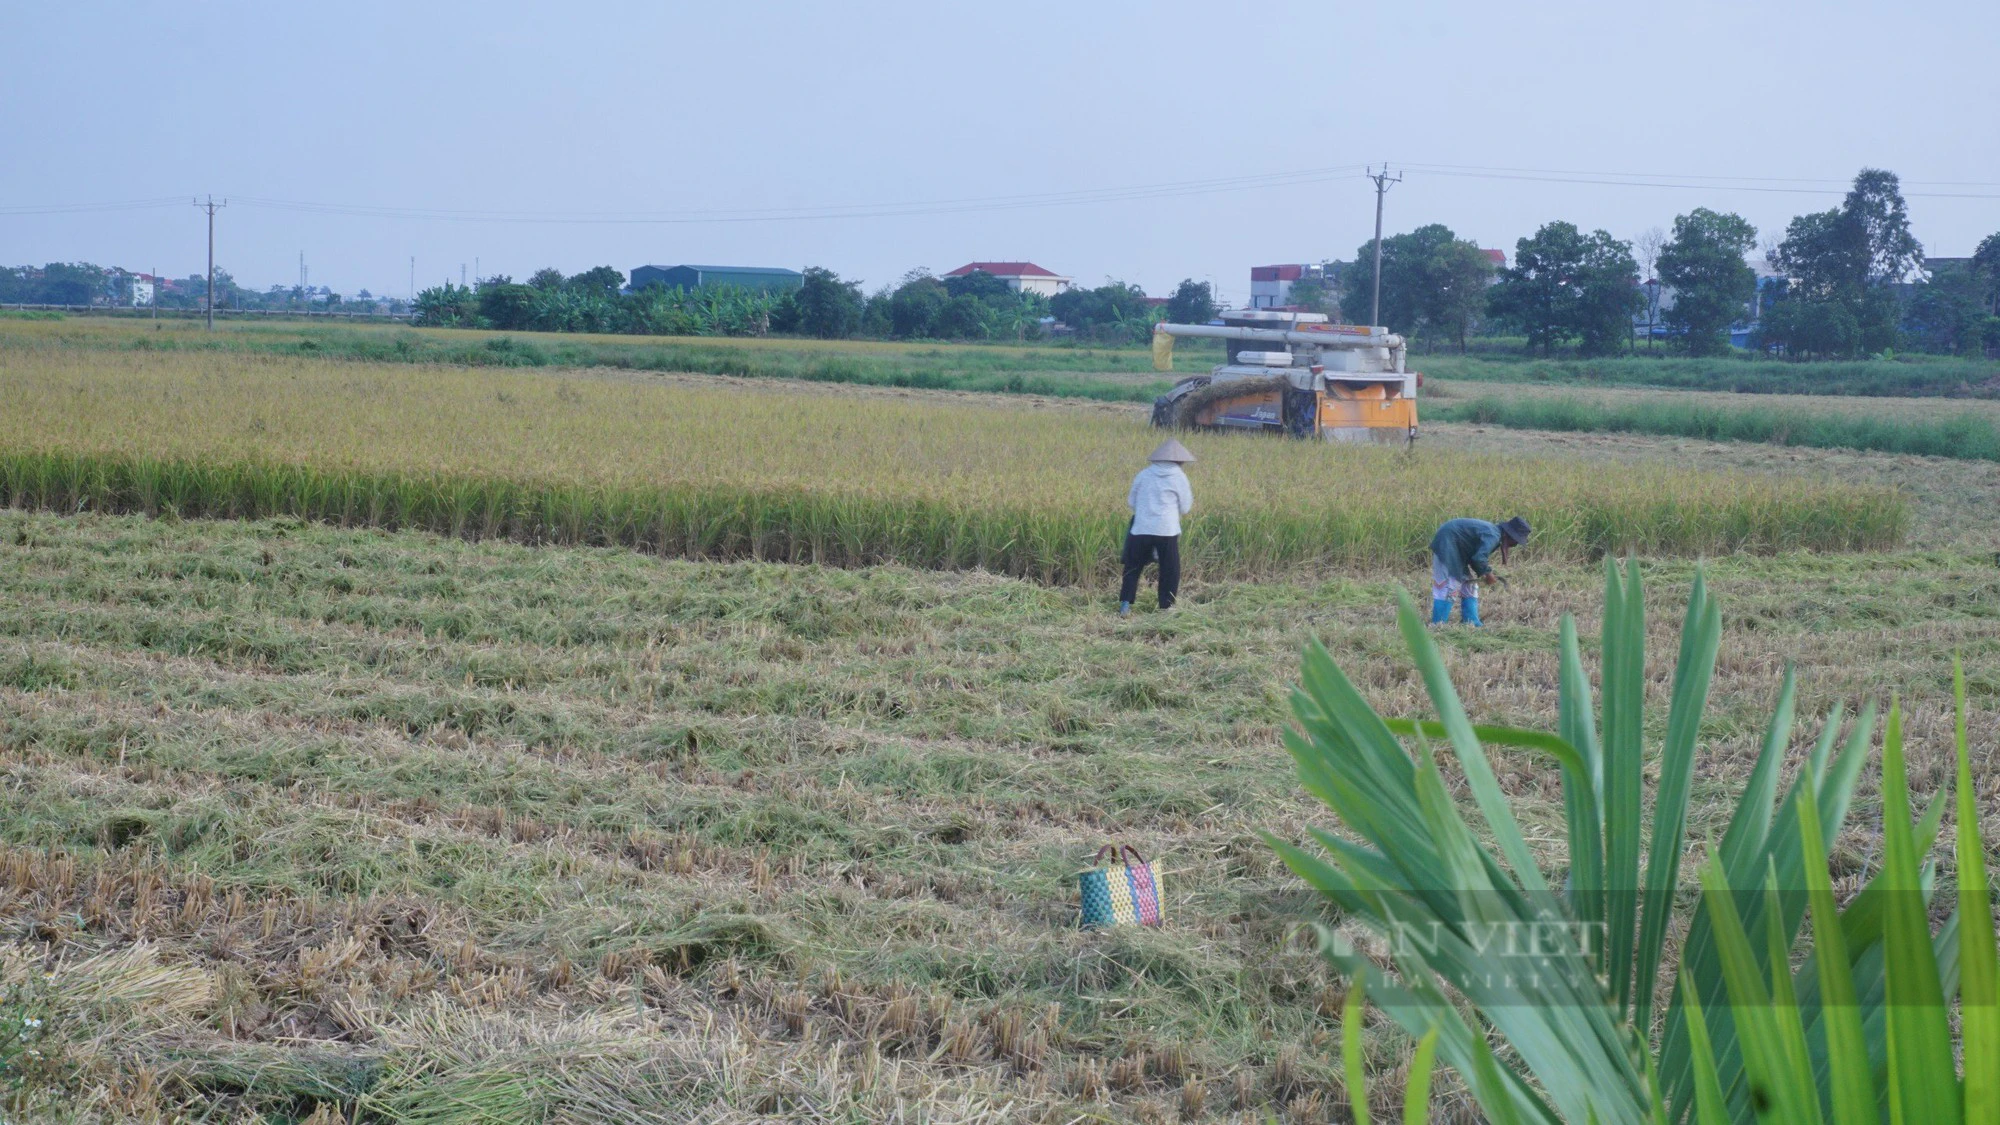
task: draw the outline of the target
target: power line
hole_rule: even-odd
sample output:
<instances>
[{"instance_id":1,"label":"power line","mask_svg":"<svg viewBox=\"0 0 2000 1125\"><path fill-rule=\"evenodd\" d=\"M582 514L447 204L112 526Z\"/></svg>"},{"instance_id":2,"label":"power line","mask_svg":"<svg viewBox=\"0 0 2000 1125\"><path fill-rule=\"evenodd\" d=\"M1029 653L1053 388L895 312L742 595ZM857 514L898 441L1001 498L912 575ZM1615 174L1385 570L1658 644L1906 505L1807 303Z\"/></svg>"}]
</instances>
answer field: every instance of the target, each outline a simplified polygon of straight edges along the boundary
<instances>
[{"instance_id":1,"label":"power line","mask_svg":"<svg viewBox=\"0 0 2000 1125\"><path fill-rule=\"evenodd\" d=\"M576 212L476 211L286 200L247 196L235 196L239 204L296 212L436 221L547 224L600 224L623 225L794 221L915 216L1024 209L1167 198L1319 183L1350 176L1362 170L1359 165L1180 183L969 199L728 211L650 212Z\"/></svg>"},{"instance_id":2,"label":"power line","mask_svg":"<svg viewBox=\"0 0 2000 1125\"><path fill-rule=\"evenodd\" d=\"M1791 181L1803 183L1844 184L1836 187L1799 187L1777 186L1780 181L1712 183L1699 181L1735 178L1686 176L1674 178L1678 183L1659 179L1617 178L1621 173L1560 173L1538 174L1452 168L1445 166L1406 165L1408 169L1439 176L1603 186L1662 188L1689 191L1748 191L1766 193L1844 195L1848 190L1843 181ZM2000 199L2000 194L1907 191L1902 193L1907 198ZM1968 182L1967 186L2000 186Z\"/></svg>"},{"instance_id":3,"label":"power line","mask_svg":"<svg viewBox=\"0 0 2000 1125\"><path fill-rule=\"evenodd\" d=\"M1651 172L1645 173L1465 165L1409 163L1406 168L1426 171L1476 173L1527 173L1558 176L1612 177L1636 179L1815 184L1837 185L1843 190L1852 184L1850 179L1758 176L1728 176ZM2000 187L2000 182L1972 181L1933 181L1901 180L1902 185L1919 186Z\"/></svg>"},{"instance_id":4,"label":"power line","mask_svg":"<svg viewBox=\"0 0 2000 1125\"><path fill-rule=\"evenodd\" d=\"M516 210L433 208L249 196L233 196L237 205L302 213L444 222L573 225L677 225L887 218L1035 209L1198 196L1316 184L1370 172L1361 165L1347 165L1146 184L994 196L763 208L666 211ZM1719 176L1699 174L1614 172L1469 165L1408 163L1404 169L1432 176L1669 190L1834 195L1847 191L1847 181L1798 177ZM0 217L140 210L180 205L184 196L106 202L0 206ZM2000 192L1905 190L1906 198L2000 199ZM2000 188L2000 182L1903 180L1908 188Z\"/></svg>"},{"instance_id":5,"label":"power line","mask_svg":"<svg viewBox=\"0 0 2000 1125\"><path fill-rule=\"evenodd\" d=\"M114 211L159 208L182 205L186 196L174 196L140 200L93 203L79 203L0 206L0 215L34 215Z\"/></svg>"}]
</instances>

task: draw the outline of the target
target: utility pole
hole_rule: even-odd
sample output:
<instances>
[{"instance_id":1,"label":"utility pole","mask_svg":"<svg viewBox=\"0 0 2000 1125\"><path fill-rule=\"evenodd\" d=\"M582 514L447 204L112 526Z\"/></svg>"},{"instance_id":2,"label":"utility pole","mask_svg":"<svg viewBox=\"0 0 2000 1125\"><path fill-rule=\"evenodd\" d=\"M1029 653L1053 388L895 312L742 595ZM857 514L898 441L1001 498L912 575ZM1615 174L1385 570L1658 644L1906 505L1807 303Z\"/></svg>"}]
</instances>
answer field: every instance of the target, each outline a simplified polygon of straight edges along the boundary
<instances>
[{"instance_id":1,"label":"utility pole","mask_svg":"<svg viewBox=\"0 0 2000 1125\"><path fill-rule=\"evenodd\" d=\"M414 279L416 259L413 254L410 259L409 284L409 299L413 304L415 295L414 286Z\"/></svg>"},{"instance_id":2,"label":"utility pole","mask_svg":"<svg viewBox=\"0 0 2000 1125\"><path fill-rule=\"evenodd\" d=\"M216 210L227 205L226 199L219 204L210 195L205 202L197 200L193 205L206 211L208 225L208 255L206 317L206 327L208 331L213 331L215 298L214 281L214 223Z\"/></svg>"},{"instance_id":3,"label":"utility pole","mask_svg":"<svg viewBox=\"0 0 2000 1125\"><path fill-rule=\"evenodd\" d=\"M1389 186L1402 180L1401 174L1390 178L1386 162L1380 173L1370 169L1367 176L1376 183L1377 203L1375 224L1374 255L1373 297L1369 325L1375 326L1380 324L1380 306L1382 243L1383 201Z\"/></svg>"},{"instance_id":4,"label":"utility pole","mask_svg":"<svg viewBox=\"0 0 2000 1125\"><path fill-rule=\"evenodd\" d=\"M461 262L461 274L460 287L462 288L466 287L466 265Z\"/></svg>"},{"instance_id":5,"label":"utility pole","mask_svg":"<svg viewBox=\"0 0 2000 1125\"><path fill-rule=\"evenodd\" d=\"M149 302L151 319L156 322L158 318L158 300L162 286L162 281L156 266L151 267L152 283L152 298Z\"/></svg>"}]
</instances>

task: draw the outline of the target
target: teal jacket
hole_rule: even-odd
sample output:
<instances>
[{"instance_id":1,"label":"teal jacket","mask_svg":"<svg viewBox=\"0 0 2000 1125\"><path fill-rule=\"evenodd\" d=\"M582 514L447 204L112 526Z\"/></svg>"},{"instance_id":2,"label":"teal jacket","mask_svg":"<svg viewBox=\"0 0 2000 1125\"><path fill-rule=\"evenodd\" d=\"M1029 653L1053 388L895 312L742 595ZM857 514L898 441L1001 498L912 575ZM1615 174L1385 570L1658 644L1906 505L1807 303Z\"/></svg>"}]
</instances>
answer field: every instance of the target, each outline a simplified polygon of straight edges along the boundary
<instances>
[{"instance_id":1,"label":"teal jacket","mask_svg":"<svg viewBox=\"0 0 2000 1125\"><path fill-rule=\"evenodd\" d=\"M1502 533L1497 525L1488 521L1471 518L1459 518L1448 521L1439 527L1430 544L1431 553L1442 565L1449 576L1456 581L1470 581L1473 571L1482 577L1491 573L1487 558L1502 540Z\"/></svg>"}]
</instances>

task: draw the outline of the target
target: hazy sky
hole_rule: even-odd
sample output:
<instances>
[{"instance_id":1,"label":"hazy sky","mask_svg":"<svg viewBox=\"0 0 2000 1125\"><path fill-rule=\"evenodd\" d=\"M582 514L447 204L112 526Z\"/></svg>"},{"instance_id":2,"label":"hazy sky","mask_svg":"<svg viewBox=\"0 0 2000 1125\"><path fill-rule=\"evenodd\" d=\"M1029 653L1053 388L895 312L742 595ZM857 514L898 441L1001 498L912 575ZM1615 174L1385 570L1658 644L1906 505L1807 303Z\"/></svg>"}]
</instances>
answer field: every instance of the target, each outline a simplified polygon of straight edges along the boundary
<instances>
[{"instance_id":1,"label":"hazy sky","mask_svg":"<svg viewBox=\"0 0 2000 1125\"><path fill-rule=\"evenodd\" d=\"M404 294L413 254L420 288L478 265L487 274L677 262L829 267L875 287L921 265L942 272L971 259L1028 259L1092 285L1116 276L1162 294L1183 276L1213 279L1224 297L1245 298L1250 265L1348 256L1372 233L1373 191L1356 166L1384 160L1421 166L1388 194L1387 231L1440 221L1484 246L1503 246L1558 217L1630 238L1697 205L1738 211L1773 238L1792 215L1837 204L1840 184L1867 165L1903 176L1917 234L1932 255L1963 255L2000 226L2000 4L1989 0L1786 3L1449 2L1377 4L1009 3L400 4L38 4L9 0L0 11L0 264L73 259L185 275L203 264L202 216L185 205L31 215L25 209L213 194L231 200L217 222L217 260L245 284L294 283L302 250L316 285ZM1669 187L1446 175L1469 168L1636 174ZM502 222L489 216L681 218L782 210L805 218L718 222ZM1051 195L1182 184L1181 188L1051 205ZM332 205L334 212L282 208L260 200ZM876 213L830 219L824 210L852 206Z\"/></svg>"}]
</instances>

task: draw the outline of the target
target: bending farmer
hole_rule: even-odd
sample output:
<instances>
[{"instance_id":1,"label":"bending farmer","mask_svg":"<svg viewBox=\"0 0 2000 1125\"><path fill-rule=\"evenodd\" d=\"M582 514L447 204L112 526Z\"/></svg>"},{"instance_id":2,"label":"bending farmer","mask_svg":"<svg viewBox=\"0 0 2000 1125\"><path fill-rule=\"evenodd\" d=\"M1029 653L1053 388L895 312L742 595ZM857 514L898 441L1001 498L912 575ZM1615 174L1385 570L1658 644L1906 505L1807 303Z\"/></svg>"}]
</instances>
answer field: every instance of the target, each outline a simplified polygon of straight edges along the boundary
<instances>
[{"instance_id":1,"label":"bending farmer","mask_svg":"<svg viewBox=\"0 0 2000 1125\"><path fill-rule=\"evenodd\" d=\"M1493 576L1487 559L1497 545L1504 564L1509 546L1526 544L1532 529L1523 518L1516 516L1500 524L1469 518L1452 519L1440 526L1430 544L1432 572L1432 600L1431 625L1441 624L1449 619L1453 597L1461 598L1461 620L1468 625L1481 626L1478 607L1478 585L1481 580L1492 582Z\"/></svg>"},{"instance_id":2,"label":"bending farmer","mask_svg":"<svg viewBox=\"0 0 2000 1125\"><path fill-rule=\"evenodd\" d=\"M1169 438L1149 455L1149 465L1135 476L1128 494L1128 506L1133 514L1122 552L1123 574L1120 593L1119 615L1128 617L1144 566L1158 560L1159 609L1168 610L1175 604L1180 576L1179 536L1181 518L1192 509L1192 489L1182 466L1196 459L1179 441Z\"/></svg>"}]
</instances>

